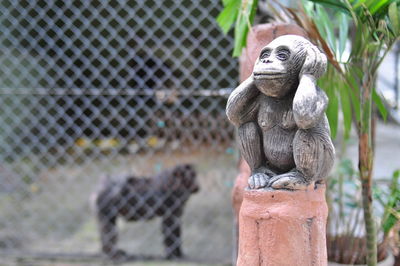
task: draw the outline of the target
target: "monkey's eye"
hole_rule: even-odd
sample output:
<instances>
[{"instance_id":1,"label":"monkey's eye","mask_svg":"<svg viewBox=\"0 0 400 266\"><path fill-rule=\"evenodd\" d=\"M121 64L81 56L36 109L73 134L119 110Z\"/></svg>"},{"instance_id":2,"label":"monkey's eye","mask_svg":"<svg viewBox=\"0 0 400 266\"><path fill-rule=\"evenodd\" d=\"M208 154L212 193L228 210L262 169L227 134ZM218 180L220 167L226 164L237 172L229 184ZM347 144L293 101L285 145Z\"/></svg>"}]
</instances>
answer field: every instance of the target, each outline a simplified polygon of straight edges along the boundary
<instances>
[{"instance_id":1,"label":"monkey's eye","mask_svg":"<svg viewBox=\"0 0 400 266\"><path fill-rule=\"evenodd\" d=\"M285 61L289 58L290 54L290 51L286 49L282 49L278 51L276 56L279 60L284 61Z\"/></svg>"},{"instance_id":2,"label":"monkey's eye","mask_svg":"<svg viewBox=\"0 0 400 266\"><path fill-rule=\"evenodd\" d=\"M270 50L267 50L261 53L263 54L260 55L260 59L264 59L270 56L271 52Z\"/></svg>"}]
</instances>

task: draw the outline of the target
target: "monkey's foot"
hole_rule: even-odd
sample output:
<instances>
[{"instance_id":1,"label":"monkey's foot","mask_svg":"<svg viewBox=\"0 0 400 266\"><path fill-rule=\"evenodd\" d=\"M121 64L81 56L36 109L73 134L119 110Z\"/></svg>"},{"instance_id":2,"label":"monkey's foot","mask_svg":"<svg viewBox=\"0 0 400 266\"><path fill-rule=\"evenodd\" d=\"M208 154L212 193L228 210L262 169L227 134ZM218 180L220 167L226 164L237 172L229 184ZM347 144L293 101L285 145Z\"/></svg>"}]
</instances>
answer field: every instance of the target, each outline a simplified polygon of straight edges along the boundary
<instances>
[{"instance_id":1,"label":"monkey's foot","mask_svg":"<svg viewBox=\"0 0 400 266\"><path fill-rule=\"evenodd\" d=\"M276 175L276 173L275 173L266 167L259 167L253 171L253 174L249 177L248 182L249 188L252 189L257 189L266 187L268 185L268 181L269 181L271 177Z\"/></svg>"},{"instance_id":2,"label":"monkey's foot","mask_svg":"<svg viewBox=\"0 0 400 266\"><path fill-rule=\"evenodd\" d=\"M272 177L269 181L268 186L274 189L278 189L299 190L305 190L309 184L301 173L297 171L287 173L283 174Z\"/></svg>"},{"instance_id":3,"label":"monkey's foot","mask_svg":"<svg viewBox=\"0 0 400 266\"><path fill-rule=\"evenodd\" d=\"M171 252L170 252L166 255L166 259L168 260L181 259L184 257L185 257L181 251L180 249L176 249Z\"/></svg>"},{"instance_id":4,"label":"monkey's foot","mask_svg":"<svg viewBox=\"0 0 400 266\"><path fill-rule=\"evenodd\" d=\"M122 262L127 261L129 257L127 253L125 251L118 249L116 249L112 251L107 253L107 257L113 261L118 262Z\"/></svg>"},{"instance_id":5,"label":"monkey's foot","mask_svg":"<svg viewBox=\"0 0 400 266\"><path fill-rule=\"evenodd\" d=\"M262 188L267 186L268 185L268 181L270 178L270 176L263 173L255 173L248 178L250 179L246 182L249 184L249 188L254 189Z\"/></svg>"},{"instance_id":6,"label":"monkey's foot","mask_svg":"<svg viewBox=\"0 0 400 266\"><path fill-rule=\"evenodd\" d=\"M252 175L251 175L248 180L248 184L250 189L256 189L266 187L270 178L269 176L263 173L256 173Z\"/></svg>"}]
</instances>

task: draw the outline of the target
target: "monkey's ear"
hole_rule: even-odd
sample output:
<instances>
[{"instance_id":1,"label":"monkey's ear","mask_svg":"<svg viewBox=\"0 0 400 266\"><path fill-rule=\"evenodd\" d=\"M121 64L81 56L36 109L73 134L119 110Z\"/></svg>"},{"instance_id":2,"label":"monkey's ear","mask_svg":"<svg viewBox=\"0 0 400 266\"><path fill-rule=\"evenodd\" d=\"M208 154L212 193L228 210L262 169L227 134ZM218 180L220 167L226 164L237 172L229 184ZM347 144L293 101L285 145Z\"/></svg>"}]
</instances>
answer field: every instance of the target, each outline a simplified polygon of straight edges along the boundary
<instances>
[{"instance_id":1,"label":"monkey's ear","mask_svg":"<svg viewBox=\"0 0 400 266\"><path fill-rule=\"evenodd\" d=\"M306 57L304 63L299 72L299 84L293 100L293 110L294 118L298 127L303 129L307 129L315 126L322 117L326 108L328 103L328 99L326 95L316 84L319 77L326 71L327 63L327 59L325 55L319 51L317 47L310 43L306 44Z\"/></svg>"}]
</instances>

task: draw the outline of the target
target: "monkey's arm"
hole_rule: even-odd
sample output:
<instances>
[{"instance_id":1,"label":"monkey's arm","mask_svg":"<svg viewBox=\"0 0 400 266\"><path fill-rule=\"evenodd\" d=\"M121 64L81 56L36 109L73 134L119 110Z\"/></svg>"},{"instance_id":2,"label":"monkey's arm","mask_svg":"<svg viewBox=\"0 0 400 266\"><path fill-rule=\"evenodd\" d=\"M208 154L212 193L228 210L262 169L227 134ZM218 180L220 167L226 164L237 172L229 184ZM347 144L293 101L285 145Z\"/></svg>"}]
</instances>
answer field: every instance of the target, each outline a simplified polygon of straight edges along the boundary
<instances>
[{"instance_id":1,"label":"monkey's arm","mask_svg":"<svg viewBox=\"0 0 400 266\"><path fill-rule=\"evenodd\" d=\"M251 121L255 121L258 108L258 103L256 100L256 98L260 93L254 83L253 77L252 75L239 85L231 94L228 99L226 109L226 113L228 118L234 125L238 127L247 122Z\"/></svg>"},{"instance_id":2,"label":"monkey's arm","mask_svg":"<svg viewBox=\"0 0 400 266\"><path fill-rule=\"evenodd\" d=\"M295 121L298 127L302 129L308 129L316 126L323 116L328 103L328 99L325 93L319 88L315 85L316 81L314 76L307 74L305 74L301 77L297 91L293 100L293 112Z\"/></svg>"}]
</instances>

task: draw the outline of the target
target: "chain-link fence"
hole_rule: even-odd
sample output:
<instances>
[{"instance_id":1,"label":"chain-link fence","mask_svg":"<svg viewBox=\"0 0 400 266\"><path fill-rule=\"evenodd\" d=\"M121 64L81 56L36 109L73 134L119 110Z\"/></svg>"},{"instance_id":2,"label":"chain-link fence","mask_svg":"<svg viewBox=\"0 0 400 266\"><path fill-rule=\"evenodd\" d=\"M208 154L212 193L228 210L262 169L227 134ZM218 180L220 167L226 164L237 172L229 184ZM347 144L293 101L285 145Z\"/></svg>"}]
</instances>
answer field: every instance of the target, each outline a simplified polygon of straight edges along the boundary
<instances>
[{"instance_id":1,"label":"chain-link fence","mask_svg":"<svg viewBox=\"0 0 400 266\"><path fill-rule=\"evenodd\" d=\"M189 258L204 261L230 262L233 243L230 191L235 173L235 158L233 146L234 130L226 120L224 111L227 93L237 82L237 62L231 58L232 38L222 34L214 21L221 8L219 1L192 1L186 0L156 1L152 0L134 1L25 1L0 1L0 4L0 201L0 258L17 257L87 258L103 251L109 255L121 255L120 249L134 254L177 257L183 251ZM149 218L157 215L163 217L131 223L117 217L130 219ZM118 243L114 231L119 233ZM182 241L182 250L178 248Z\"/></svg>"}]
</instances>

